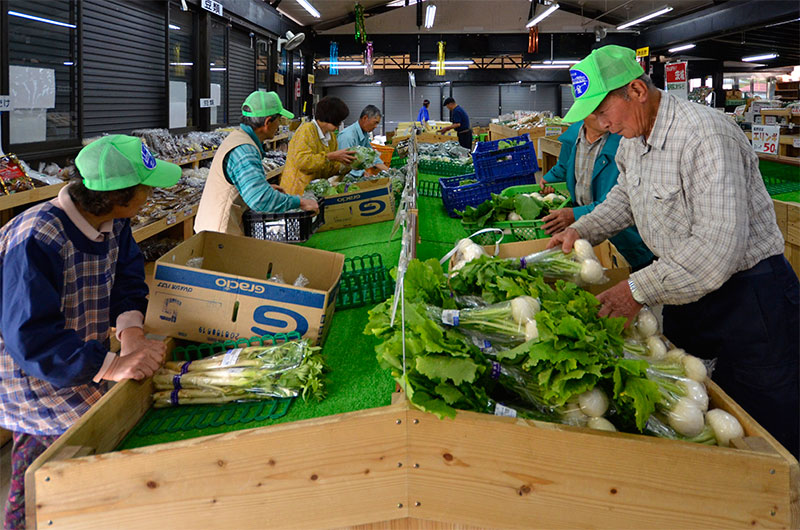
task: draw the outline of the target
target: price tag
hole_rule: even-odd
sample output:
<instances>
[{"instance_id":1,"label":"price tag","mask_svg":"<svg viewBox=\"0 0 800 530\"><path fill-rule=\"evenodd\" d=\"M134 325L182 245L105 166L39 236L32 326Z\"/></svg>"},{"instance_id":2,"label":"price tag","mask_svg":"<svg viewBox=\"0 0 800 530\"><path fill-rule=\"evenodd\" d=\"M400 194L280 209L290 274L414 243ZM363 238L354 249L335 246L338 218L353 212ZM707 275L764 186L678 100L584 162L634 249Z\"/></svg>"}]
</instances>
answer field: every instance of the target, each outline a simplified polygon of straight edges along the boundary
<instances>
[{"instance_id":1,"label":"price tag","mask_svg":"<svg viewBox=\"0 0 800 530\"><path fill-rule=\"evenodd\" d=\"M764 153L773 155L777 155L779 151L780 126L753 125L752 130L752 143L753 147L756 152Z\"/></svg>"},{"instance_id":2,"label":"price tag","mask_svg":"<svg viewBox=\"0 0 800 530\"><path fill-rule=\"evenodd\" d=\"M238 361L238 358L243 348L235 348L237 349L232 349L226 352L220 364L220 367L225 367L233 365Z\"/></svg>"},{"instance_id":3,"label":"price tag","mask_svg":"<svg viewBox=\"0 0 800 530\"><path fill-rule=\"evenodd\" d=\"M0 112L12 110L13 108L12 100L11 96L7 95L0 95Z\"/></svg>"},{"instance_id":4,"label":"price tag","mask_svg":"<svg viewBox=\"0 0 800 530\"><path fill-rule=\"evenodd\" d=\"M642 47L644 48L640 48L636 49L636 57L638 58L642 58L647 57L650 55L649 51L649 47Z\"/></svg>"},{"instance_id":5,"label":"price tag","mask_svg":"<svg viewBox=\"0 0 800 530\"><path fill-rule=\"evenodd\" d=\"M217 104L213 98L201 98L200 101L200 107L203 108L213 107L217 106Z\"/></svg>"},{"instance_id":6,"label":"price tag","mask_svg":"<svg viewBox=\"0 0 800 530\"><path fill-rule=\"evenodd\" d=\"M545 136L547 137L552 136L556 136L560 135L562 131L561 127L557 126L547 126L545 129Z\"/></svg>"},{"instance_id":7,"label":"price tag","mask_svg":"<svg viewBox=\"0 0 800 530\"><path fill-rule=\"evenodd\" d=\"M176 223L177 221L177 216L173 213L171 213L166 216L166 225L171 225Z\"/></svg>"},{"instance_id":8,"label":"price tag","mask_svg":"<svg viewBox=\"0 0 800 530\"><path fill-rule=\"evenodd\" d=\"M792 144L794 148L800 148L800 137L793 139L793 144Z\"/></svg>"},{"instance_id":9,"label":"price tag","mask_svg":"<svg viewBox=\"0 0 800 530\"><path fill-rule=\"evenodd\" d=\"M219 16L223 16L223 8L222 4L213 0L201 0L201 7L206 10L211 12Z\"/></svg>"},{"instance_id":10,"label":"price tag","mask_svg":"<svg viewBox=\"0 0 800 530\"><path fill-rule=\"evenodd\" d=\"M442 311L442 322L447 325L455 326L459 326L459 316L460 310L452 310L448 309Z\"/></svg>"},{"instance_id":11,"label":"price tag","mask_svg":"<svg viewBox=\"0 0 800 530\"><path fill-rule=\"evenodd\" d=\"M764 116L765 121L765 125L773 125L777 123L777 116L773 116L769 115L771 116Z\"/></svg>"},{"instance_id":12,"label":"price tag","mask_svg":"<svg viewBox=\"0 0 800 530\"><path fill-rule=\"evenodd\" d=\"M495 407L494 414L498 416L513 417L517 417L517 412L513 409L505 406L499 403L497 403Z\"/></svg>"}]
</instances>

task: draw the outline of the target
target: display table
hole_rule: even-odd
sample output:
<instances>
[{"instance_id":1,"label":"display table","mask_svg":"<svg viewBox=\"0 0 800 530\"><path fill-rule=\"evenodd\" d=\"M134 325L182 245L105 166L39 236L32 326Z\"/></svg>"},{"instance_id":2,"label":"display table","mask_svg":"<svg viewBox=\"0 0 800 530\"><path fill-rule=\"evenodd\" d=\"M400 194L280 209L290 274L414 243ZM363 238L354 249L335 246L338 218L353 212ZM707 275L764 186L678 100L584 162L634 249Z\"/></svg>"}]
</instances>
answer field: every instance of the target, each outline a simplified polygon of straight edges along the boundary
<instances>
[{"instance_id":1,"label":"display table","mask_svg":"<svg viewBox=\"0 0 800 530\"><path fill-rule=\"evenodd\" d=\"M710 406L723 408L737 417L747 433L737 449L714 447L629 434L600 432L564 425L462 412L453 420L441 420L411 408L401 395L390 396L395 382L376 365L373 339L362 334L368 307L336 312L323 350L332 369L328 399L317 405L296 402L281 423L234 431L220 426L172 439L135 439L136 426L150 411L152 381L125 381L117 385L32 465L26 474L28 522L31 528L355 528L569 528L580 527L693 528L798 527L798 462L713 383L709 381ZM447 217L439 199L419 197L418 255L437 259L465 234L459 220ZM370 250L389 253L398 240L387 244L392 222L314 234L307 246L328 247L354 257Z\"/></svg>"}]
</instances>

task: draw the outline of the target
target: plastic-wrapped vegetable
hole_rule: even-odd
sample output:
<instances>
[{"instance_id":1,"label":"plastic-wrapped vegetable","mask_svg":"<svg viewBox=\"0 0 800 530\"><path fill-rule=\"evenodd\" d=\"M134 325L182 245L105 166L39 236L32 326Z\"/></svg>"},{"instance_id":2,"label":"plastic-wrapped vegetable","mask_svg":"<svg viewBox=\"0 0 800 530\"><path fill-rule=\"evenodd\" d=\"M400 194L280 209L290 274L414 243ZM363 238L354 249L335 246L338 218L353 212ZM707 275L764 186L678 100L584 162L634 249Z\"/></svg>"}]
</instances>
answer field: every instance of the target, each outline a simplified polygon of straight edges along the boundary
<instances>
[{"instance_id":1,"label":"plastic-wrapped vegetable","mask_svg":"<svg viewBox=\"0 0 800 530\"><path fill-rule=\"evenodd\" d=\"M519 259L520 263L525 267L530 268L542 273L545 278L568 280L578 284L602 284L608 281L602 266L596 257L590 244L582 239L575 242L574 250L565 254L561 249L555 248L535 253Z\"/></svg>"},{"instance_id":2,"label":"plastic-wrapped vegetable","mask_svg":"<svg viewBox=\"0 0 800 530\"><path fill-rule=\"evenodd\" d=\"M488 339L491 343L507 345L517 345L527 341L538 339L538 332L534 316L541 306L537 300L529 296L520 296L511 300L482 307L467 308L458 310L446 310L433 306L427 306L428 314L434 319L440 321L444 324L478 333L481 338Z\"/></svg>"},{"instance_id":3,"label":"plastic-wrapped vegetable","mask_svg":"<svg viewBox=\"0 0 800 530\"><path fill-rule=\"evenodd\" d=\"M365 169L374 165L374 162L377 155L376 151L368 147L360 146L356 146L348 149L355 152L354 156L354 160L351 165L351 168L356 170Z\"/></svg>"}]
</instances>

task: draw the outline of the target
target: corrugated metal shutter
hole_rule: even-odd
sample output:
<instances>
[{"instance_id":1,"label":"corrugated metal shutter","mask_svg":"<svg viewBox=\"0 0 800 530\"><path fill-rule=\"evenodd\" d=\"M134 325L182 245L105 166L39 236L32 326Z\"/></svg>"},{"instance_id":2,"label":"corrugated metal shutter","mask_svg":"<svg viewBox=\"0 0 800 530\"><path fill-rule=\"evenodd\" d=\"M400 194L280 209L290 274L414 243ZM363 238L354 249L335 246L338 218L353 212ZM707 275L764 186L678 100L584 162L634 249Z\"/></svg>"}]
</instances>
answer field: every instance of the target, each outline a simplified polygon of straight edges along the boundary
<instances>
[{"instance_id":1,"label":"corrugated metal shutter","mask_svg":"<svg viewBox=\"0 0 800 530\"><path fill-rule=\"evenodd\" d=\"M166 31L165 16L166 4L161 2L98 0L88 0L83 3L83 66L84 136L90 136L105 133L129 133L132 129L168 126L167 92L165 76Z\"/></svg>"},{"instance_id":2,"label":"corrugated metal shutter","mask_svg":"<svg viewBox=\"0 0 800 530\"><path fill-rule=\"evenodd\" d=\"M531 86L527 85L508 86L500 85L501 101L501 114L511 113L517 110L534 110L533 103L533 95L536 93L531 91Z\"/></svg>"},{"instance_id":3,"label":"corrugated metal shutter","mask_svg":"<svg viewBox=\"0 0 800 530\"><path fill-rule=\"evenodd\" d=\"M453 86L453 96L457 104L465 110L470 119L470 127L483 126L487 126L492 118L496 118L499 114L499 86L495 85L491 86ZM450 120L450 114L446 109L444 112L446 120Z\"/></svg>"},{"instance_id":4,"label":"corrugated metal shutter","mask_svg":"<svg viewBox=\"0 0 800 530\"><path fill-rule=\"evenodd\" d=\"M346 87L328 87L326 95L339 97L349 106L349 114L344 122L346 126L357 121L362 110L366 106L370 104L382 109L382 88L379 86L350 86Z\"/></svg>"},{"instance_id":5,"label":"corrugated metal shutter","mask_svg":"<svg viewBox=\"0 0 800 530\"><path fill-rule=\"evenodd\" d=\"M572 105L574 100L571 85L560 85L561 103L561 111L560 116L564 117Z\"/></svg>"},{"instance_id":6,"label":"corrugated metal shutter","mask_svg":"<svg viewBox=\"0 0 800 530\"><path fill-rule=\"evenodd\" d=\"M537 84L537 90L531 93L533 97L533 110L538 111L551 111L554 115L558 115L559 108L558 104L559 98L559 86L552 84Z\"/></svg>"},{"instance_id":7,"label":"corrugated metal shutter","mask_svg":"<svg viewBox=\"0 0 800 530\"><path fill-rule=\"evenodd\" d=\"M384 121L386 131L396 130L398 123L415 120L424 100L430 100L429 113L431 120L441 120L441 90L439 86L417 86L415 90L415 96L412 109L409 108L409 88L405 86L385 87L385 111L386 115Z\"/></svg>"},{"instance_id":8,"label":"corrugated metal shutter","mask_svg":"<svg viewBox=\"0 0 800 530\"><path fill-rule=\"evenodd\" d=\"M240 123L242 117L241 106L248 95L256 89L255 71L255 55L254 50L250 48L250 39L248 35L235 30L231 30L229 48L229 75L230 91L228 100L229 108L229 123L235 125Z\"/></svg>"}]
</instances>

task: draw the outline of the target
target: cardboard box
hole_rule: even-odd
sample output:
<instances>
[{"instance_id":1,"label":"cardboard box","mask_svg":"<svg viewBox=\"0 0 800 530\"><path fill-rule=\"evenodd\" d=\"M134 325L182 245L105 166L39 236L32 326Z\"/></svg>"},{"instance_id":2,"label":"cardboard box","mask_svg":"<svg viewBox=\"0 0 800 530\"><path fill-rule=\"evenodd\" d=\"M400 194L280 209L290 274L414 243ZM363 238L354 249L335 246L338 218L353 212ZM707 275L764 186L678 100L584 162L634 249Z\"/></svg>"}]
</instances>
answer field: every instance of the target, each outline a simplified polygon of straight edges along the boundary
<instances>
[{"instance_id":1,"label":"cardboard box","mask_svg":"<svg viewBox=\"0 0 800 530\"><path fill-rule=\"evenodd\" d=\"M629 264L610 241L606 240L593 248L602 266L606 269L605 274L610 280L603 284L586 286L585 289L594 294L598 294L627 279L631 271ZM501 244L497 256L502 258L523 257L546 249L550 238ZM483 247L489 255L494 255L495 246L491 245Z\"/></svg>"},{"instance_id":2,"label":"cardboard box","mask_svg":"<svg viewBox=\"0 0 800 530\"><path fill-rule=\"evenodd\" d=\"M299 246L213 232L202 232L190 238L156 261L153 288L150 293L146 322L148 332L199 342L209 342L296 331L313 343L321 344L329 327L344 261L344 255ZM309 281L307 287L296 287L292 284L301 272ZM201 269L186 266L190 259L203 257ZM288 284L280 284L266 279L281 275Z\"/></svg>"},{"instance_id":3,"label":"cardboard box","mask_svg":"<svg viewBox=\"0 0 800 530\"><path fill-rule=\"evenodd\" d=\"M317 231L321 231L362 225L395 219L395 201L390 178L382 178L377 180L357 183L358 190L335 195L325 198L325 222Z\"/></svg>"}]
</instances>

